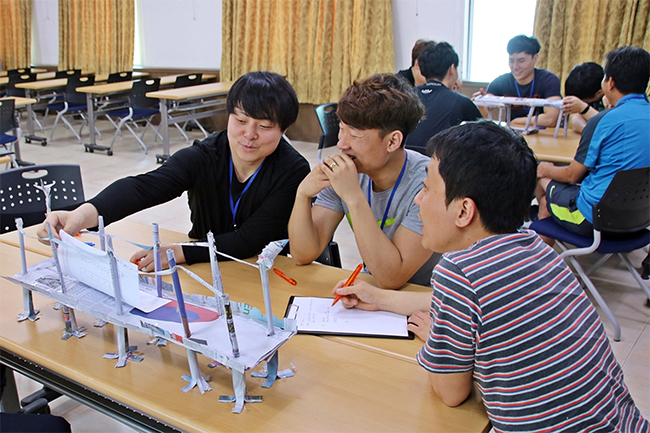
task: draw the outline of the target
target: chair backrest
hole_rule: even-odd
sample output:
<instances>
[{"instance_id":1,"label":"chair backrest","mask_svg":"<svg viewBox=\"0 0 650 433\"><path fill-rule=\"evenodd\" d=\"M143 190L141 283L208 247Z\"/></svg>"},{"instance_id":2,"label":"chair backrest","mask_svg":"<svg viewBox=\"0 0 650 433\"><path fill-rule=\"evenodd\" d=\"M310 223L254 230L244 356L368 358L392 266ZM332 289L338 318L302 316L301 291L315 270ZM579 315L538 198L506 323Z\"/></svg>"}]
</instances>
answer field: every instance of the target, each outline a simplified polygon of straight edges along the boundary
<instances>
[{"instance_id":1,"label":"chair backrest","mask_svg":"<svg viewBox=\"0 0 650 433\"><path fill-rule=\"evenodd\" d=\"M124 71L122 72L118 72L109 74L107 81L107 83L113 83L132 80L132 77L133 71Z\"/></svg>"},{"instance_id":2,"label":"chair backrest","mask_svg":"<svg viewBox=\"0 0 650 433\"><path fill-rule=\"evenodd\" d=\"M600 201L593 206L593 223L594 229L606 232L632 232L642 230L650 225L650 167L627 170L617 172Z\"/></svg>"},{"instance_id":3,"label":"chair backrest","mask_svg":"<svg viewBox=\"0 0 650 433\"><path fill-rule=\"evenodd\" d=\"M80 87L93 86L95 81L95 77L94 74L84 76L75 76L68 78L65 92L64 97L70 106L86 105L87 101L87 94L82 92L78 92L76 89Z\"/></svg>"},{"instance_id":4,"label":"chair backrest","mask_svg":"<svg viewBox=\"0 0 650 433\"><path fill-rule=\"evenodd\" d=\"M36 73L26 73L24 74L16 74L8 76L8 82L7 86L6 91L7 96L25 97L25 89L16 88L15 85L20 83L27 82L31 82L36 81L37 77Z\"/></svg>"},{"instance_id":5,"label":"chair backrest","mask_svg":"<svg viewBox=\"0 0 650 433\"><path fill-rule=\"evenodd\" d=\"M190 74L177 76L174 84L174 88L179 88L191 86L201 84L202 80L202 73L193 73L195 74Z\"/></svg>"},{"instance_id":6,"label":"chair backrest","mask_svg":"<svg viewBox=\"0 0 650 433\"><path fill-rule=\"evenodd\" d=\"M13 129L15 124L14 117L14 109L15 101L12 99L4 99L0 101L0 134L3 134Z\"/></svg>"},{"instance_id":7,"label":"chair backrest","mask_svg":"<svg viewBox=\"0 0 650 433\"><path fill-rule=\"evenodd\" d=\"M339 124L339 119L335 112L339 104L335 103L328 103L315 107L316 114L322 130L323 132L320 137L318 147L318 157L319 161L322 161L322 149L336 146L338 142Z\"/></svg>"},{"instance_id":8,"label":"chair backrest","mask_svg":"<svg viewBox=\"0 0 650 433\"><path fill-rule=\"evenodd\" d=\"M315 261L319 263L340 268L342 267L339 249L337 242L333 241L330 241L323 252L321 254Z\"/></svg>"},{"instance_id":9,"label":"chair backrest","mask_svg":"<svg viewBox=\"0 0 650 433\"><path fill-rule=\"evenodd\" d=\"M28 74L31 73L31 68L21 68L17 69L7 70L7 76L9 77L13 76L18 75Z\"/></svg>"},{"instance_id":10,"label":"chair backrest","mask_svg":"<svg viewBox=\"0 0 650 433\"><path fill-rule=\"evenodd\" d=\"M65 78L76 77L81 76L81 69L74 69L72 70L66 70L56 71L55 74L55 79Z\"/></svg>"},{"instance_id":11,"label":"chair backrest","mask_svg":"<svg viewBox=\"0 0 650 433\"><path fill-rule=\"evenodd\" d=\"M156 91L159 89L160 83L160 78L150 78L139 80L134 82L129 96L129 105L133 108L149 108L158 106L160 100L155 98L150 98L146 97L146 93Z\"/></svg>"},{"instance_id":12,"label":"chair backrest","mask_svg":"<svg viewBox=\"0 0 650 433\"><path fill-rule=\"evenodd\" d=\"M46 186L54 183L50 188L51 210L70 210L74 209L85 201L81 173L79 165L67 164L47 164L18 168L0 172L0 233L15 230L15 218L21 217L25 227L39 223L44 220L46 211L46 201L44 193L33 185L41 185L41 179Z\"/></svg>"}]
</instances>

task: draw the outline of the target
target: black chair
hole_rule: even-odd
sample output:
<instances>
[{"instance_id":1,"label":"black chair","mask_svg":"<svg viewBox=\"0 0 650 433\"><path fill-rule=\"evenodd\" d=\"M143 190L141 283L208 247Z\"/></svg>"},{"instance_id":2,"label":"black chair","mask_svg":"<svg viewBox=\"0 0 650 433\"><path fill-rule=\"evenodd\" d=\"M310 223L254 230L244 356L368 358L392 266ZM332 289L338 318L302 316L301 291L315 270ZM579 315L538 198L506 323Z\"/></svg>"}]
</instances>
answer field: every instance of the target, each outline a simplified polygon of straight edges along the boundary
<instances>
[{"instance_id":1,"label":"black chair","mask_svg":"<svg viewBox=\"0 0 650 433\"><path fill-rule=\"evenodd\" d=\"M192 86L201 84L202 80L202 73L192 73L194 74L181 75L177 76L173 87L174 89ZM192 124L202 131L205 137L209 135L205 128L195 119L190 120L192 121L187 121L181 126L172 120L173 125L178 129L186 140L186 143L189 144L189 138L184 131L192 129ZM169 108L169 112L179 109L182 109L183 106L187 106L196 102L185 102L177 105L175 104ZM193 113L196 110L192 110Z\"/></svg>"},{"instance_id":2,"label":"black chair","mask_svg":"<svg viewBox=\"0 0 650 433\"><path fill-rule=\"evenodd\" d=\"M17 75L31 74L31 68L27 67L29 68L21 68L9 70L7 72L7 76L9 77Z\"/></svg>"},{"instance_id":3,"label":"black chair","mask_svg":"<svg viewBox=\"0 0 650 433\"><path fill-rule=\"evenodd\" d=\"M116 139L121 133L122 126L126 126L127 128L140 144L147 154L147 148L142 139L148 127L151 127L158 136L160 135L151 122L154 116L159 113L159 100L155 98L148 98L145 93L157 91L160 85L160 78L152 78L135 81L128 96L129 102L129 107L116 109L107 113L110 117L120 118L118 126L110 146L106 149L109 156L113 155L113 147ZM129 123L134 123L139 120L145 120L145 125L141 134L139 137L133 128ZM86 151L93 152L93 148L86 146Z\"/></svg>"},{"instance_id":4,"label":"black chair","mask_svg":"<svg viewBox=\"0 0 650 433\"><path fill-rule=\"evenodd\" d=\"M25 97L25 89L17 88L14 86L17 84L36 81L38 75L34 73L26 73L22 74L18 74L8 75L8 81L6 89L6 96Z\"/></svg>"},{"instance_id":5,"label":"black chair","mask_svg":"<svg viewBox=\"0 0 650 433\"><path fill-rule=\"evenodd\" d=\"M621 332L620 325L588 276L616 253L650 300L650 290L637 271L632 265L626 254L650 244L650 232L647 228L650 224L650 167L617 172L600 201L593 206L593 237L584 237L571 232L557 225L552 218L546 218L535 222L529 227L539 234L558 240L557 244L563 250L561 257L569 262L597 303L614 326L614 341L620 341ZM586 273L575 257L595 253L604 254ZM566 245L578 247L571 249Z\"/></svg>"},{"instance_id":6,"label":"black chair","mask_svg":"<svg viewBox=\"0 0 650 433\"><path fill-rule=\"evenodd\" d=\"M323 264L336 267L341 268L342 266L339 249L337 242L332 240L328 244L323 252L315 261Z\"/></svg>"},{"instance_id":7,"label":"black chair","mask_svg":"<svg viewBox=\"0 0 650 433\"><path fill-rule=\"evenodd\" d=\"M83 74L81 74L81 69L73 69L71 70L66 70L56 71L55 74L55 79L68 78L75 77L79 77Z\"/></svg>"},{"instance_id":8,"label":"black chair","mask_svg":"<svg viewBox=\"0 0 650 433\"><path fill-rule=\"evenodd\" d=\"M318 147L318 158L319 162L322 162L322 149L336 146L338 142L339 124L339 117L336 115L337 103L328 103L316 107L315 109L317 117L323 132L320 137Z\"/></svg>"},{"instance_id":9,"label":"black chair","mask_svg":"<svg viewBox=\"0 0 650 433\"><path fill-rule=\"evenodd\" d=\"M18 168L0 172L0 233L16 230L14 218L21 217L25 227L40 223L44 220L47 209L45 194L34 185L41 185L41 181L46 185L52 184L50 192L51 210L73 210L85 201L81 173L79 165L65 164L47 164Z\"/></svg>"},{"instance_id":10,"label":"black chair","mask_svg":"<svg viewBox=\"0 0 650 433\"><path fill-rule=\"evenodd\" d=\"M53 125L49 140L53 142L53 136L59 120L62 120L66 127L71 129L81 144L81 134L83 127L89 122L86 116L87 106L87 102L86 93L77 92L77 87L90 86L94 85L95 78L94 75L78 76L68 78L67 84L64 93L64 102L53 104L49 106L49 110L57 111L57 116ZM83 119L78 134L74 129L66 117L71 117L74 116L79 116ZM100 135L99 131L95 128Z\"/></svg>"},{"instance_id":11,"label":"black chair","mask_svg":"<svg viewBox=\"0 0 650 433\"><path fill-rule=\"evenodd\" d=\"M120 72L110 73L107 80L107 83L113 83L132 80L132 77L133 71L122 71L124 72Z\"/></svg>"},{"instance_id":12,"label":"black chair","mask_svg":"<svg viewBox=\"0 0 650 433\"><path fill-rule=\"evenodd\" d=\"M17 141L19 139L14 135L8 134L6 133L16 128L14 111L15 101L12 99L0 100L0 143L4 148L8 150L10 145Z\"/></svg>"}]
</instances>

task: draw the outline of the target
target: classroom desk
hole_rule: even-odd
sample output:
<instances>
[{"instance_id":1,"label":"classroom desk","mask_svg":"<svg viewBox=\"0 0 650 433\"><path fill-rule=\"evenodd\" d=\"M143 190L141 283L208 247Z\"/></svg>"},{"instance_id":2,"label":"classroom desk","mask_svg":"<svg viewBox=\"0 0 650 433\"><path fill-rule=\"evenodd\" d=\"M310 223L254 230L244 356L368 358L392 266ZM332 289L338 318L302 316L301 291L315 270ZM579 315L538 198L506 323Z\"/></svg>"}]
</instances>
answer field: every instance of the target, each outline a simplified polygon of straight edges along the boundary
<instances>
[{"instance_id":1,"label":"classroom desk","mask_svg":"<svg viewBox=\"0 0 650 433\"><path fill-rule=\"evenodd\" d=\"M56 74L55 70L50 72L43 72L37 73L37 81L44 80L49 80L56 79ZM106 73L102 74L95 74L95 81L98 82L107 81L109 74ZM132 78L140 78L145 77L150 74L146 72L133 72ZM8 84L8 78L5 74L5 76L0 76L0 85L4 85ZM83 73L82 71L82 75L88 75L88 73Z\"/></svg>"},{"instance_id":2,"label":"classroom desk","mask_svg":"<svg viewBox=\"0 0 650 433\"><path fill-rule=\"evenodd\" d=\"M54 91L65 87L67 83L67 78L62 78L60 79L55 79L39 80L31 82L27 82L16 84L16 88L20 88L25 90L26 97L30 98L33 97L40 101L40 93L44 91ZM43 147L48 143L46 137L40 137L35 135L34 130L33 110L30 104L27 109L27 130L28 134L24 136L26 141L29 144L32 140L40 142Z\"/></svg>"},{"instance_id":3,"label":"classroom desk","mask_svg":"<svg viewBox=\"0 0 650 433\"><path fill-rule=\"evenodd\" d=\"M3 97L2 99L14 99L14 107L21 107L28 106L28 115L31 111L31 105L37 102L37 100L32 98L12 97ZM25 161L21 159L20 144L20 136L14 143L14 151L16 163L20 166L25 166L34 165L34 163ZM31 114L28 118L28 122L32 121Z\"/></svg>"},{"instance_id":4,"label":"classroom desk","mask_svg":"<svg viewBox=\"0 0 650 433\"><path fill-rule=\"evenodd\" d=\"M530 147L534 152L538 160L563 163L570 163L573 159L579 144L581 135L573 130L569 129L566 138L561 133L554 139L555 128L547 128L535 134L525 135L524 137Z\"/></svg>"},{"instance_id":5,"label":"classroom desk","mask_svg":"<svg viewBox=\"0 0 650 433\"><path fill-rule=\"evenodd\" d=\"M489 425L480 397L476 394L456 409L445 406L432 390L425 371L421 367L391 355L326 338L307 335L295 335L279 350L280 370L295 366L295 377L277 380L271 389L261 389L262 379L247 377L248 394L264 396L264 403L246 404L246 410L239 415L231 414L232 404L216 402L220 394L232 394L231 374L222 367L211 370L205 366L209 359L199 356L202 373L212 375L212 390L203 395L195 388L185 395L179 389L186 384L180 376L189 372L184 349L172 343L163 348L145 345L148 335L130 331L129 339L144 355L143 363L130 363L123 369L114 369L115 361L102 359L103 353L116 351L114 326L92 327L94 319L82 313L76 313L78 325L87 326L89 334L82 339L61 340L62 312L52 310L53 301L34 294L35 306L41 310L41 320L17 323L12 313L0 316L0 361L20 372L43 382L130 425L150 430L227 431L488 431ZM289 258L277 257L277 267L293 273L303 269L306 273L291 275L299 281L295 288L273 274L270 279L274 311L287 303L278 293L282 286L295 293L303 286L306 292L321 290L320 277L328 277L327 287L350 272L315 264L291 270ZM263 307L259 276L254 269L234 262L220 262L224 285L232 299ZM22 292L20 287L0 279L0 298L5 312L22 312ZM0 236L0 258L3 264L3 274L12 274L20 270L19 248L6 242L8 233ZM140 236L147 237L147 227L131 223L107 227L116 229L123 237L131 230L140 231ZM182 277L182 284L189 293L204 293L207 289ZM44 255L27 252L28 266L42 260ZM192 266L192 270L206 277L203 269ZM309 274L320 274L314 281L307 279ZM397 345L405 340L389 340Z\"/></svg>"},{"instance_id":6,"label":"classroom desk","mask_svg":"<svg viewBox=\"0 0 650 433\"><path fill-rule=\"evenodd\" d=\"M232 86L233 82L222 82L220 83L211 83L153 92L148 92L146 96L160 99L160 104L161 121L159 129L163 137L163 155L156 155L156 163L163 163L170 155L169 132L169 123L179 123L211 116L224 111L225 105L225 97ZM170 104L174 104L177 108L181 102L188 102L188 104L174 111L170 111ZM206 111L196 112L196 108L208 108L210 107L220 107ZM202 100L205 98L216 98L206 101ZM179 112L187 114L182 115L178 115ZM194 103L193 102L200 99L201 101Z\"/></svg>"},{"instance_id":7,"label":"classroom desk","mask_svg":"<svg viewBox=\"0 0 650 433\"><path fill-rule=\"evenodd\" d=\"M134 81L125 81L123 82L82 87L75 89L79 92L86 93L87 97L87 101L90 137L90 143L84 144L85 151L92 152L95 150L104 151L110 150L108 146L101 146L96 144L94 129L94 123L96 114L94 112L93 99L96 95L100 97L127 92L131 89ZM178 75L165 76L160 78L160 87L168 87L174 84ZM205 74L202 80L210 80L216 78L216 75L210 74Z\"/></svg>"}]
</instances>

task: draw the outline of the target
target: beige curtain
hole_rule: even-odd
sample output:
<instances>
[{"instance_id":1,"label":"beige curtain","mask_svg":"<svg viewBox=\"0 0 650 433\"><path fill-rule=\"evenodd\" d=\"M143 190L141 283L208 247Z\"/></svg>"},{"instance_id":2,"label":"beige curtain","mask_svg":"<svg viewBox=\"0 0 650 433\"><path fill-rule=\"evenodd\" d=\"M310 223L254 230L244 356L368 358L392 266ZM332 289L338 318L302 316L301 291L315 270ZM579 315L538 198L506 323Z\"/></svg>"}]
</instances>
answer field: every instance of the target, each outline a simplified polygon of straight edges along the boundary
<instances>
[{"instance_id":1,"label":"beige curtain","mask_svg":"<svg viewBox=\"0 0 650 433\"><path fill-rule=\"evenodd\" d=\"M296 90L300 102L318 104L338 100L341 94L353 81L378 72L393 72L394 56L391 0L223 0L223 46L221 68L221 81L233 80L245 73L256 70L270 70L286 76Z\"/></svg>"},{"instance_id":2,"label":"beige curtain","mask_svg":"<svg viewBox=\"0 0 650 433\"><path fill-rule=\"evenodd\" d=\"M0 0L0 59L3 70L23 68L29 67L31 63L31 40L32 0Z\"/></svg>"},{"instance_id":3,"label":"beige curtain","mask_svg":"<svg viewBox=\"0 0 650 433\"><path fill-rule=\"evenodd\" d=\"M534 33L539 39L543 48L538 63L538 67L549 69L558 75L563 83L572 67L582 62L591 61L602 64L604 56L607 52L619 46L630 45L640 47L650 51L650 0L537 0Z\"/></svg>"},{"instance_id":4,"label":"beige curtain","mask_svg":"<svg viewBox=\"0 0 650 433\"><path fill-rule=\"evenodd\" d=\"M59 0L59 69L78 69L99 74L132 70L133 66L134 36L134 0Z\"/></svg>"}]
</instances>

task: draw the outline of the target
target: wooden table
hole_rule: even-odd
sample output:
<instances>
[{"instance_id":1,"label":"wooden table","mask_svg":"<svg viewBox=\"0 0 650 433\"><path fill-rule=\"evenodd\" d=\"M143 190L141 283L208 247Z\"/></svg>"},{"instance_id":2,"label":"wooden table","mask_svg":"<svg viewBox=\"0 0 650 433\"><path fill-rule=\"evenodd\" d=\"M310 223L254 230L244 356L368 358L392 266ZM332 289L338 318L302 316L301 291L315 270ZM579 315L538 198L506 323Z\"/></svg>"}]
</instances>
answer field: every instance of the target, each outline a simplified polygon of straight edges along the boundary
<instances>
[{"instance_id":1,"label":"wooden table","mask_svg":"<svg viewBox=\"0 0 650 433\"><path fill-rule=\"evenodd\" d=\"M56 74L55 70L50 72L43 72L37 73L37 81L45 80L49 80L56 79ZM109 74L103 73L105 74L95 74L95 81L98 82L107 81ZM147 72L140 72L136 71L132 73L132 78L140 78L148 76L150 74ZM5 74L4 76L0 76L0 85L4 85L8 84L8 78ZM82 75L88 75L88 73L82 72Z\"/></svg>"},{"instance_id":2,"label":"wooden table","mask_svg":"<svg viewBox=\"0 0 650 433\"><path fill-rule=\"evenodd\" d=\"M47 70L42 68L31 68L30 72L28 73L43 73L47 72ZM2 71L0 71L0 77L6 77L8 72L9 71L4 70Z\"/></svg>"},{"instance_id":3,"label":"wooden table","mask_svg":"<svg viewBox=\"0 0 650 433\"><path fill-rule=\"evenodd\" d=\"M225 97L232 86L233 82L223 82L221 83L211 83L153 92L148 92L145 96L160 99L160 110L161 116L160 131L163 137L163 154L155 156L158 163L162 163L170 156L169 127L169 123L179 123L211 116L224 111L225 107ZM182 107L177 104L183 101L195 101L200 99L202 101L192 104L188 104ZM173 115L170 109L170 103L176 104L177 109ZM195 112L199 108L209 108L211 107L219 107L207 111ZM180 117L177 113L181 113Z\"/></svg>"},{"instance_id":4,"label":"wooden table","mask_svg":"<svg viewBox=\"0 0 650 433\"><path fill-rule=\"evenodd\" d=\"M84 144L85 150L90 151L98 150L101 151L106 151L110 149L108 146L97 146L94 131L94 122L95 116L93 104L93 98L96 96L105 96L127 92L131 89L134 81L125 81L122 82L81 87L76 89L79 92L86 93L87 97L87 106L89 122L90 139L90 143ZM175 82L178 75L165 76L160 78L160 87L165 87L172 86ZM210 74L204 74L202 80L210 80L216 78L216 75Z\"/></svg>"},{"instance_id":5,"label":"wooden table","mask_svg":"<svg viewBox=\"0 0 650 433\"><path fill-rule=\"evenodd\" d=\"M569 129L566 138L560 132L556 138L553 137L555 130L554 128L545 128L537 133L524 136L529 146L534 152L538 160L543 161L566 163L570 163L573 159L577 150L581 136L579 133Z\"/></svg>"},{"instance_id":6,"label":"wooden table","mask_svg":"<svg viewBox=\"0 0 650 433\"><path fill-rule=\"evenodd\" d=\"M15 100L14 107L28 107L28 123L33 120L31 116L31 105L37 102L37 100L32 98L12 97L4 97L0 99L0 100L11 99ZM16 140L14 145L15 161L18 166L25 166L34 165L34 163L25 161L21 159L20 144L20 139Z\"/></svg>"},{"instance_id":7,"label":"wooden table","mask_svg":"<svg viewBox=\"0 0 650 433\"><path fill-rule=\"evenodd\" d=\"M186 383L179 377L188 372L184 349L171 344L163 348L146 346L147 335L129 332L130 344L137 344L145 359L142 363L129 363L124 369L114 369L114 360L102 360L102 353L116 351L114 327L93 328L94 319L77 312L77 322L89 328L89 335L81 339L61 340L61 312L52 310L50 300L35 294L34 301L42 316L38 321L16 323L14 314L22 311L22 289L4 280L0 280L0 300L6 313L0 317L0 346L3 350L1 361L15 369L45 382L122 421L148 430L169 430L170 426L188 431L486 431L490 425L479 397L476 393L458 408L448 408L432 391L425 370L399 354L410 351L411 359L421 343L403 340L381 340L387 350L372 345L377 339L367 338L364 346L338 339L301 335L294 336L279 351L280 370L295 366L295 377L280 379L269 389L261 388L262 379L247 377L248 394L264 396L264 403L248 404L240 416L232 414L232 404L217 402L219 394L232 394L231 376L223 367L211 370L206 367L208 359L199 356L202 373L212 375L211 391L202 396L196 388L184 395L180 390ZM287 257L278 257L275 265L299 282L295 287L273 274L269 276L274 314L282 316L289 294L328 295L337 280L348 277L349 271L316 264L296 268ZM220 262L224 285L233 300L245 302L263 308L258 270L233 262ZM3 264L3 274L12 274L21 270L15 233L0 235L0 258ZM135 241L149 238L148 227L121 221L106 228ZM181 273L182 285L190 293L207 294L207 290ZM208 263L190 267L205 279L210 275ZM27 260L30 266L43 259L43 254L28 251ZM161 231L162 241L182 238L183 234ZM30 248L37 251L41 248L29 239ZM120 255L129 248L116 246ZM372 282L372 276L366 275L361 277Z\"/></svg>"}]
</instances>

